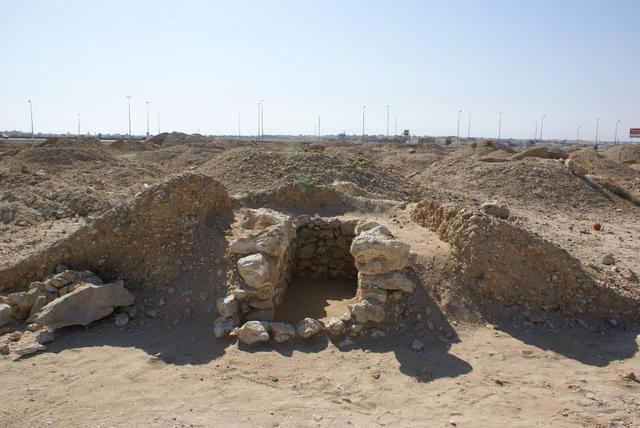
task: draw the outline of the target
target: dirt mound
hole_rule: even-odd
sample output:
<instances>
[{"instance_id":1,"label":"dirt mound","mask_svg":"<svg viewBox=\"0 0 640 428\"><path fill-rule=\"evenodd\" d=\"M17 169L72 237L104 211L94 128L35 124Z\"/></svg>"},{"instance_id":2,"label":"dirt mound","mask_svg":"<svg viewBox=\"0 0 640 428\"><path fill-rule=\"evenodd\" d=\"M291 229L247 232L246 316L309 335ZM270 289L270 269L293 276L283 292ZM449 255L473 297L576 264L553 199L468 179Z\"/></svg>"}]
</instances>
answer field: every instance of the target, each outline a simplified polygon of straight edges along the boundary
<instances>
[{"instance_id":1,"label":"dirt mound","mask_svg":"<svg viewBox=\"0 0 640 428\"><path fill-rule=\"evenodd\" d=\"M566 159L569 155L564 151L557 148L542 146L544 147L538 147L527 149L512 156L512 160L520 160L533 157L535 158L550 159Z\"/></svg>"},{"instance_id":2,"label":"dirt mound","mask_svg":"<svg viewBox=\"0 0 640 428\"><path fill-rule=\"evenodd\" d=\"M604 156L595 150L589 149L583 149L575 152L571 154L570 158L585 169L587 173L593 176L592 181L596 181L609 191L628 200L640 199L640 173L621 162L616 161ZM631 197L626 197L627 193Z\"/></svg>"},{"instance_id":3,"label":"dirt mound","mask_svg":"<svg viewBox=\"0 0 640 428\"><path fill-rule=\"evenodd\" d=\"M284 152L277 152L245 147L229 149L196 169L221 181L231 192L241 192L250 189L255 191L275 189L282 186L291 184L303 187L314 185L330 185L335 181L349 181L372 193L383 195L387 198L399 200L418 200L421 191L409 183L395 171L373 163L363 156L350 154L339 156L323 153L298 151Z\"/></svg>"},{"instance_id":4,"label":"dirt mound","mask_svg":"<svg viewBox=\"0 0 640 428\"><path fill-rule=\"evenodd\" d=\"M487 140L483 139L472 143L465 146L463 150L466 154L469 154L477 156L486 156L490 155L494 157L503 157L500 153L504 153L509 154L515 153L515 150L509 146L499 142L491 140Z\"/></svg>"},{"instance_id":5,"label":"dirt mound","mask_svg":"<svg viewBox=\"0 0 640 428\"><path fill-rule=\"evenodd\" d=\"M424 184L434 188L446 188L462 195L471 195L475 198L485 200L502 199L510 204L548 209L564 209L571 207L589 210L611 205L613 200L598 187L574 175L559 161L546 159L528 158L518 162L484 162L471 158L453 157L440 160L415 178Z\"/></svg>"},{"instance_id":6,"label":"dirt mound","mask_svg":"<svg viewBox=\"0 0 640 428\"><path fill-rule=\"evenodd\" d=\"M39 165L43 168L53 168L59 166L67 166L76 164L80 162L109 162L114 160L114 159L108 148L98 140L93 138L83 138L75 140L58 138L52 138L46 140L42 143L31 148L20 152L15 157L16 160Z\"/></svg>"},{"instance_id":7,"label":"dirt mound","mask_svg":"<svg viewBox=\"0 0 640 428\"><path fill-rule=\"evenodd\" d=\"M437 233L439 237L452 245L453 253L463 264L466 276L472 280L475 291L483 295L490 296L505 305L523 305L545 310L558 310L574 314L590 314L596 316L617 316L621 314L637 320L640 307L640 294L622 289L616 289L595 281L583 270L580 262L564 250L509 221L501 220L485 214L475 207L443 202L431 197L419 203L412 213L412 220Z\"/></svg>"},{"instance_id":8,"label":"dirt mound","mask_svg":"<svg viewBox=\"0 0 640 428\"><path fill-rule=\"evenodd\" d=\"M149 187L129 202L112 209L96 220L46 249L10 266L3 266L0 270L0 288L23 286L52 272L58 264L64 263L77 269L85 270L89 269L106 278L121 277L134 284L148 284L158 287L177 277L200 261L194 254L201 227L210 217L226 212L232 205L223 186L211 178L196 174L184 174L170 179L161 184ZM216 242L208 242L207 246L216 247Z\"/></svg>"},{"instance_id":9,"label":"dirt mound","mask_svg":"<svg viewBox=\"0 0 640 428\"><path fill-rule=\"evenodd\" d=\"M602 151L602 154L609 159L619 162L630 164L640 164L640 144L620 144L606 150Z\"/></svg>"},{"instance_id":10,"label":"dirt mound","mask_svg":"<svg viewBox=\"0 0 640 428\"><path fill-rule=\"evenodd\" d=\"M187 134L179 132L172 132L170 133L161 133L149 139L148 142L159 146L191 145L213 145L212 140L199 134Z\"/></svg>"},{"instance_id":11,"label":"dirt mound","mask_svg":"<svg viewBox=\"0 0 640 428\"><path fill-rule=\"evenodd\" d=\"M118 139L109 146L112 150L113 149L120 151L140 151L155 150L159 148L159 146L148 141L136 140L128 140Z\"/></svg>"}]
</instances>

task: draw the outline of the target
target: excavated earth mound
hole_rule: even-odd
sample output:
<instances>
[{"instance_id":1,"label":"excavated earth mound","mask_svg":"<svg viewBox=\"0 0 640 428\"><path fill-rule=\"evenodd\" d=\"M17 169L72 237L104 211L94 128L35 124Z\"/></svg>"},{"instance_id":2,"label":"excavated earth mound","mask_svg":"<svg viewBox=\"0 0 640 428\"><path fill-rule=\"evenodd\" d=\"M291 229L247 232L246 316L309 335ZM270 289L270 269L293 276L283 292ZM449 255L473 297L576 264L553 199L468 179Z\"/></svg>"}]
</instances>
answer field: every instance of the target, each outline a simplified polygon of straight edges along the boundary
<instances>
[{"instance_id":1,"label":"excavated earth mound","mask_svg":"<svg viewBox=\"0 0 640 428\"><path fill-rule=\"evenodd\" d=\"M306 187L313 185L330 185L336 180L353 182L363 189L390 199L403 200L419 200L421 191L406 181L404 177L393 170L376 165L363 156L349 155L340 157L323 153L298 151L280 152L241 147L228 150L201 166L198 171L212 176L220 181L232 192L241 192L247 189L260 190L268 190L291 184Z\"/></svg>"},{"instance_id":2,"label":"excavated earth mound","mask_svg":"<svg viewBox=\"0 0 640 428\"><path fill-rule=\"evenodd\" d=\"M612 160L628 164L640 164L640 144L636 143L637 144L620 144L601 152L606 157Z\"/></svg>"},{"instance_id":3,"label":"excavated earth mound","mask_svg":"<svg viewBox=\"0 0 640 428\"><path fill-rule=\"evenodd\" d=\"M51 138L29 149L22 151L16 155L16 160L25 162L44 169L50 169L62 166L69 166L73 165L77 162L112 162L114 159L108 148L98 140L91 138L83 138L76 140L71 140L55 138Z\"/></svg>"}]
</instances>

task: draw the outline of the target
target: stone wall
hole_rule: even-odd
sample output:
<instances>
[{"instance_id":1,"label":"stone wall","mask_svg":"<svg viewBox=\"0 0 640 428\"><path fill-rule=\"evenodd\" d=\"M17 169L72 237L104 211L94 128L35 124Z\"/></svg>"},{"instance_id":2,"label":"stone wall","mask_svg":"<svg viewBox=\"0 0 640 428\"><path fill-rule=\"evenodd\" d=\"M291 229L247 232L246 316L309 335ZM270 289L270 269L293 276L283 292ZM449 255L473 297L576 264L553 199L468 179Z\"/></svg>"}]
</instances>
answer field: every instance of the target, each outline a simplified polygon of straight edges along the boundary
<instances>
[{"instance_id":1,"label":"stone wall","mask_svg":"<svg viewBox=\"0 0 640 428\"><path fill-rule=\"evenodd\" d=\"M349 250L355 234L356 220L342 221L340 219L302 216L296 219L297 228L296 237L295 254L292 274L296 277L324 277L332 279L357 279L357 272L354 259Z\"/></svg>"}]
</instances>

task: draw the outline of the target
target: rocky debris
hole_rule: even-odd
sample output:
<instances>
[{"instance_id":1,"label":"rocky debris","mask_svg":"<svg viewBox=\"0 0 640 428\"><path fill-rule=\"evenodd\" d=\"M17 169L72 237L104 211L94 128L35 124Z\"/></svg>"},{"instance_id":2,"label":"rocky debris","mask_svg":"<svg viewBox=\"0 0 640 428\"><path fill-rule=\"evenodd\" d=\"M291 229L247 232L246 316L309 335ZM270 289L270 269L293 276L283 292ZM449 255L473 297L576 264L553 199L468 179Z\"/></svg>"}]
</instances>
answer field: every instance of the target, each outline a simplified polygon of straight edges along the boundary
<instances>
[{"instance_id":1,"label":"rocky debris","mask_svg":"<svg viewBox=\"0 0 640 428\"><path fill-rule=\"evenodd\" d=\"M296 329L292 326L288 324L280 322L271 322L269 325L275 343L282 343L294 338L296 335Z\"/></svg>"},{"instance_id":2,"label":"rocky debris","mask_svg":"<svg viewBox=\"0 0 640 428\"><path fill-rule=\"evenodd\" d=\"M75 290L51 302L45 306L35 319L36 323L53 328L59 328L72 325L87 325L92 322L110 315L116 307L133 305L135 298L124 288L124 281L120 280L109 284L99 285L84 283Z\"/></svg>"},{"instance_id":3,"label":"rocky debris","mask_svg":"<svg viewBox=\"0 0 640 428\"><path fill-rule=\"evenodd\" d=\"M1 344L0 345L0 355L8 355L11 351L9 344L3 343Z\"/></svg>"},{"instance_id":4,"label":"rocky debris","mask_svg":"<svg viewBox=\"0 0 640 428\"><path fill-rule=\"evenodd\" d=\"M115 325L119 327L122 327L127 325L129 321L129 315L125 312L121 312L116 315L116 316L114 320Z\"/></svg>"},{"instance_id":5,"label":"rocky debris","mask_svg":"<svg viewBox=\"0 0 640 428\"><path fill-rule=\"evenodd\" d=\"M615 264L615 259L612 254L608 254L604 256L603 257L601 261L603 265L611 265Z\"/></svg>"},{"instance_id":6,"label":"rocky debris","mask_svg":"<svg viewBox=\"0 0 640 428\"><path fill-rule=\"evenodd\" d=\"M639 280L637 275L633 270L626 268L628 269L624 269L621 273L621 276L626 280L632 282L638 282Z\"/></svg>"},{"instance_id":7,"label":"rocky debris","mask_svg":"<svg viewBox=\"0 0 640 428\"><path fill-rule=\"evenodd\" d=\"M299 322L296 326L296 332L298 336L304 339L308 339L318 333L322 330L322 324L318 320L311 318L305 318Z\"/></svg>"},{"instance_id":8,"label":"rocky debris","mask_svg":"<svg viewBox=\"0 0 640 428\"><path fill-rule=\"evenodd\" d=\"M373 199L378 198L378 196L367 191L361 188L355 184L351 182L345 181L339 181L337 180L332 183L332 187L343 193L353 196L358 197L372 198Z\"/></svg>"},{"instance_id":9,"label":"rocky debris","mask_svg":"<svg viewBox=\"0 0 640 428\"><path fill-rule=\"evenodd\" d=\"M35 341L40 344L43 345L47 343L52 342L55 338L55 334L53 330L47 329L43 329L38 331L35 333Z\"/></svg>"},{"instance_id":10,"label":"rocky debris","mask_svg":"<svg viewBox=\"0 0 640 428\"><path fill-rule=\"evenodd\" d=\"M265 287L271 286L271 279L273 276L273 271L266 255L259 253L240 258L237 263L238 271L242 278L248 286L255 289Z\"/></svg>"},{"instance_id":11,"label":"rocky debris","mask_svg":"<svg viewBox=\"0 0 640 428\"><path fill-rule=\"evenodd\" d=\"M349 308L354 318L360 323L364 324L369 322L380 323L384 321L385 317L385 311L382 305L372 303L366 300L361 300L353 305L349 305Z\"/></svg>"},{"instance_id":12,"label":"rocky debris","mask_svg":"<svg viewBox=\"0 0 640 428\"><path fill-rule=\"evenodd\" d=\"M217 300L217 307L220 317L227 318L231 318L237 315L238 311L238 302L234 295L228 295L224 297Z\"/></svg>"},{"instance_id":13,"label":"rocky debris","mask_svg":"<svg viewBox=\"0 0 640 428\"><path fill-rule=\"evenodd\" d=\"M587 172L586 169L579 164L574 160L570 158L567 158L564 163L567 168L576 176L581 178L585 176Z\"/></svg>"},{"instance_id":14,"label":"rocky debris","mask_svg":"<svg viewBox=\"0 0 640 428\"><path fill-rule=\"evenodd\" d=\"M360 274L358 275L359 285L368 288L376 288L386 290L398 290L409 293L413 292L415 288L415 283L402 272L395 271L384 274L372 276Z\"/></svg>"},{"instance_id":15,"label":"rocky debris","mask_svg":"<svg viewBox=\"0 0 640 428\"><path fill-rule=\"evenodd\" d=\"M0 327L1 327L13 321L12 315L12 311L11 306L10 306L6 304L0 304Z\"/></svg>"},{"instance_id":16,"label":"rocky debris","mask_svg":"<svg viewBox=\"0 0 640 428\"><path fill-rule=\"evenodd\" d=\"M239 341L248 345L251 345L256 343L267 342L270 337L267 328L263 322L257 321L248 321L241 327L239 329L237 333L237 337Z\"/></svg>"},{"instance_id":17,"label":"rocky debris","mask_svg":"<svg viewBox=\"0 0 640 428\"><path fill-rule=\"evenodd\" d=\"M47 296L43 295L39 295L36 299L30 311L30 313L28 319L30 321L34 320L37 315L47 303Z\"/></svg>"},{"instance_id":18,"label":"rocky debris","mask_svg":"<svg viewBox=\"0 0 640 428\"><path fill-rule=\"evenodd\" d=\"M410 262L410 254L408 245L390 236L383 226L378 226L360 233L353 240L350 251L354 258L356 266L359 272L366 275L375 275L397 270L403 270Z\"/></svg>"},{"instance_id":19,"label":"rocky debris","mask_svg":"<svg viewBox=\"0 0 640 428\"><path fill-rule=\"evenodd\" d=\"M24 344L20 344L12 349L13 353L20 357L26 356L45 351L47 349L45 345L35 342L31 342Z\"/></svg>"},{"instance_id":20,"label":"rocky debris","mask_svg":"<svg viewBox=\"0 0 640 428\"><path fill-rule=\"evenodd\" d=\"M214 325L214 333L217 338L220 338L225 336L232 332L235 326L233 319L220 317L215 320Z\"/></svg>"},{"instance_id":21,"label":"rocky debris","mask_svg":"<svg viewBox=\"0 0 640 428\"><path fill-rule=\"evenodd\" d=\"M566 159L568 156L568 154L562 150L549 147L541 146L543 147L537 147L525 150L510 157L515 160L520 160L531 157L546 159Z\"/></svg>"},{"instance_id":22,"label":"rocky debris","mask_svg":"<svg viewBox=\"0 0 640 428\"><path fill-rule=\"evenodd\" d=\"M339 335L344 333L345 327L345 323L341 319L332 317L324 321L324 327L326 331L335 336Z\"/></svg>"},{"instance_id":23,"label":"rocky debris","mask_svg":"<svg viewBox=\"0 0 640 428\"><path fill-rule=\"evenodd\" d=\"M424 343L417 339L414 339L411 346L413 350L419 352L423 350L424 348Z\"/></svg>"},{"instance_id":24,"label":"rocky debris","mask_svg":"<svg viewBox=\"0 0 640 428\"><path fill-rule=\"evenodd\" d=\"M480 210L484 212L485 214L502 219L506 219L509 218L510 212L507 206L504 205L497 202L486 202L480 205Z\"/></svg>"}]
</instances>

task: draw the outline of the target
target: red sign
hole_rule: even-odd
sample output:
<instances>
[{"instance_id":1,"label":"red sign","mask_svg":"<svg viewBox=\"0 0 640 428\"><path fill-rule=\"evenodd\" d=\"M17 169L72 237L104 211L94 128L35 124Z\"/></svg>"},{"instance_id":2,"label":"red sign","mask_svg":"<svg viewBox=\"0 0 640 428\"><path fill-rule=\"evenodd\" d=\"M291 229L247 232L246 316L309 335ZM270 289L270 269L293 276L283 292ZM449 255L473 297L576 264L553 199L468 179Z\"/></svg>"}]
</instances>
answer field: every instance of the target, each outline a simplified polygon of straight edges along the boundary
<instances>
[{"instance_id":1,"label":"red sign","mask_svg":"<svg viewBox=\"0 0 640 428\"><path fill-rule=\"evenodd\" d=\"M631 138L640 138L640 128L630 128L630 132L629 134Z\"/></svg>"}]
</instances>

